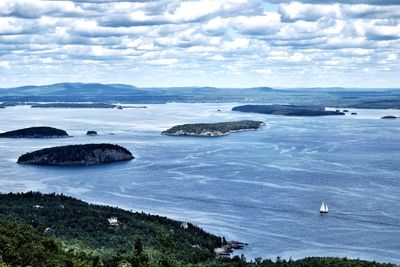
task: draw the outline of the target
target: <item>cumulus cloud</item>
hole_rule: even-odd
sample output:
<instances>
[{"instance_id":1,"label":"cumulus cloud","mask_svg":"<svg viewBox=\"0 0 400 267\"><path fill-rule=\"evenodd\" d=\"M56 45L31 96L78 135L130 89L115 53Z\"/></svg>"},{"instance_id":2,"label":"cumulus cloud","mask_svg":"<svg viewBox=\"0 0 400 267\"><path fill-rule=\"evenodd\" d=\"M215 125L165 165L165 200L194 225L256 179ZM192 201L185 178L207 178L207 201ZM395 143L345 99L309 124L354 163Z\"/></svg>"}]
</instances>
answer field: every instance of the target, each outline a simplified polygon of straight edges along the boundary
<instances>
[{"instance_id":1,"label":"cumulus cloud","mask_svg":"<svg viewBox=\"0 0 400 267\"><path fill-rule=\"evenodd\" d=\"M4 0L0 2L0 16L8 16L24 18L37 18L46 15L63 17L64 16L78 16L83 11L72 2L64 1L43 1L21 0Z\"/></svg>"},{"instance_id":2,"label":"cumulus cloud","mask_svg":"<svg viewBox=\"0 0 400 267\"><path fill-rule=\"evenodd\" d=\"M129 1L125 0L1 0L0 8L0 82L20 84L20 75L28 75L33 83L44 78L48 81L64 81L78 78L84 81L113 82L124 82L138 85L165 86L192 84L218 86L282 86L281 83L335 86L323 74L341 78L332 81L346 81L342 77L354 75L348 80L372 84L359 75L367 70L371 74L382 75L382 69L386 72L385 81L398 82L400 39L400 5L398 1L380 0L327 1L305 0L289 1L269 0L156 0L152 1L142 0ZM153 72L159 72L162 81L169 84L155 84Z\"/></svg>"},{"instance_id":3,"label":"cumulus cloud","mask_svg":"<svg viewBox=\"0 0 400 267\"><path fill-rule=\"evenodd\" d=\"M387 5L392 6L399 5L399 2L396 0L297 0L297 2L309 3L314 4L332 4L336 3L353 4L361 4L380 5ZM267 0L268 2L275 3L283 3L292 2L292 0Z\"/></svg>"},{"instance_id":4,"label":"cumulus cloud","mask_svg":"<svg viewBox=\"0 0 400 267\"><path fill-rule=\"evenodd\" d=\"M279 12L284 20L291 21L301 20L314 21L324 18L339 19L346 19L361 18L366 20L391 18L393 19L400 18L400 5L399 8L391 6L378 6L363 4L340 4L336 3L327 5L326 3L311 4L298 2L297 1L281 4L279 8Z\"/></svg>"}]
</instances>

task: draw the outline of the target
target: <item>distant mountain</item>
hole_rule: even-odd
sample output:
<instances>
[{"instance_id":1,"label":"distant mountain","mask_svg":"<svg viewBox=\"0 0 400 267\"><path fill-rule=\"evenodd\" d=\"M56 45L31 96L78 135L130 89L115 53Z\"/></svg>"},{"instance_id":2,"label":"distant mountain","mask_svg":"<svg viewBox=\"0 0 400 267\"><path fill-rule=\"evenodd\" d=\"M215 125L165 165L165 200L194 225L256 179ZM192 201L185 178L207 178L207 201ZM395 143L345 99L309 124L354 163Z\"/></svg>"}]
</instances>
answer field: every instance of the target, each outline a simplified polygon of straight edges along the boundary
<instances>
[{"instance_id":1,"label":"distant mountain","mask_svg":"<svg viewBox=\"0 0 400 267\"><path fill-rule=\"evenodd\" d=\"M268 87L259 87L238 89L228 88L198 87L143 88L122 84L78 83L58 83L53 85L35 86L26 86L4 89L0 89L0 107L22 103L51 102L90 102L111 104L116 103L158 103L177 102L200 103L204 102L217 103L229 102L246 103L258 103L304 105L357 108L391 108L400 109L400 89L348 89L337 87L323 88L276 89Z\"/></svg>"},{"instance_id":2,"label":"distant mountain","mask_svg":"<svg viewBox=\"0 0 400 267\"><path fill-rule=\"evenodd\" d=\"M38 86L25 86L13 88L0 89L0 102L94 102L113 103L117 102L126 103L155 103L178 102L215 102L244 101L254 99L258 94L269 92L273 90L272 88L262 87L243 89L216 88L212 87L179 87L157 88L139 88L134 86L122 84L79 83L57 83L57 84Z\"/></svg>"},{"instance_id":3,"label":"distant mountain","mask_svg":"<svg viewBox=\"0 0 400 267\"><path fill-rule=\"evenodd\" d=\"M57 83L57 84L38 86L25 86L0 90L0 101L10 102L117 102L129 99L138 100L138 102L142 102L143 98L150 99L159 96L157 92L153 90L139 89L133 86L121 84L80 83Z\"/></svg>"}]
</instances>

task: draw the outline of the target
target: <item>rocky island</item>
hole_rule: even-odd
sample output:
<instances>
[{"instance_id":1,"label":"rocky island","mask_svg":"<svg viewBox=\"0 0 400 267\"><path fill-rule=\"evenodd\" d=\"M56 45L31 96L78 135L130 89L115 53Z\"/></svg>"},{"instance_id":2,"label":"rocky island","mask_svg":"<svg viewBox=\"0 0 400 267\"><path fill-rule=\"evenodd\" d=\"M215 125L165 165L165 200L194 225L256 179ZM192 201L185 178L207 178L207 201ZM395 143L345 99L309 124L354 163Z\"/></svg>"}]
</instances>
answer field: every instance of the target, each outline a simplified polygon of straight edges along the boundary
<instances>
[{"instance_id":1,"label":"rocky island","mask_svg":"<svg viewBox=\"0 0 400 267\"><path fill-rule=\"evenodd\" d=\"M394 116L390 115L388 116L384 116L380 118L382 119L399 119L399 117Z\"/></svg>"},{"instance_id":2,"label":"rocky island","mask_svg":"<svg viewBox=\"0 0 400 267\"><path fill-rule=\"evenodd\" d=\"M86 144L82 145L71 145L47 148L28 153L25 154L19 157L17 163L22 164L42 165L65 166L81 166L110 163L113 162L130 160L134 158L130 151L120 146L111 144Z\"/></svg>"},{"instance_id":3,"label":"rocky island","mask_svg":"<svg viewBox=\"0 0 400 267\"><path fill-rule=\"evenodd\" d=\"M232 108L232 111L236 111L254 113L270 114L274 115L293 116L318 116L339 115L344 115L344 113L339 111L327 111L324 107L316 106L310 106L288 105L242 105L244 106L239 106Z\"/></svg>"},{"instance_id":4,"label":"rocky island","mask_svg":"<svg viewBox=\"0 0 400 267\"><path fill-rule=\"evenodd\" d=\"M265 123L261 121L242 120L242 121L229 122L211 123L204 123L190 124L178 125L171 128L167 130L161 133L165 135L178 136L223 136L228 135L233 132L248 130L255 130L265 125Z\"/></svg>"},{"instance_id":5,"label":"rocky island","mask_svg":"<svg viewBox=\"0 0 400 267\"><path fill-rule=\"evenodd\" d=\"M8 138L43 138L62 137L68 137L68 135L66 131L59 129L51 127L46 127L42 126L44 127L32 127L21 129L0 133L0 139L1 137Z\"/></svg>"},{"instance_id":6,"label":"rocky island","mask_svg":"<svg viewBox=\"0 0 400 267\"><path fill-rule=\"evenodd\" d=\"M87 131L86 135L90 136L94 136L98 134L97 132L93 130L88 130L90 131Z\"/></svg>"}]
</instances>

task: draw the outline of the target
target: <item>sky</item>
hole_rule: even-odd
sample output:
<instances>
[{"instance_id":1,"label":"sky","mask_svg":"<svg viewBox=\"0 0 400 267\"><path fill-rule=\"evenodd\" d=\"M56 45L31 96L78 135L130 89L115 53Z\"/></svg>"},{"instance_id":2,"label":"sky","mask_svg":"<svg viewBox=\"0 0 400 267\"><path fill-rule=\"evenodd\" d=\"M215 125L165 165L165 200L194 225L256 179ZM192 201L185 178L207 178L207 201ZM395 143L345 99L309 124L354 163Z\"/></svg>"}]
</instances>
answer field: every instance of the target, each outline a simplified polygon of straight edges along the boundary
<instances>
[{"instance_id":1,"label":"sky","mask_svg":"<svg viewBox=\"0 0 400 267\"><path fill-rule=\"evenodd\" d=\"M265 86L289 88L294 87L344 87L375 88L384 87L400 88L400 0L235 0L156 0L152 1L92 0L58 1L30 0L0 0L0 88L32 84L39 85L61 82L80 82L123 83L143 87L193 86L248 87Z\"/></svg>"}]
</instances>

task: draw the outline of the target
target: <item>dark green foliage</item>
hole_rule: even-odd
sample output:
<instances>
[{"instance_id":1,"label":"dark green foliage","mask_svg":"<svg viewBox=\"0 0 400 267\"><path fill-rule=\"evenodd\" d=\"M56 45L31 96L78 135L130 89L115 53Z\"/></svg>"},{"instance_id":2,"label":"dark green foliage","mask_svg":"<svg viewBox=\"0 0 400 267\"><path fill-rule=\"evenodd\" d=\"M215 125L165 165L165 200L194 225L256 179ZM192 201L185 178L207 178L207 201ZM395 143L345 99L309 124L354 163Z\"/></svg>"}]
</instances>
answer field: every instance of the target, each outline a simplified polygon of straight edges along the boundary
<instances>
[{"instance_id":1,"label":"dark green foliage","mask_svg":"<svg viewBox=\"0 0 400 267\"><path fill-rule=\"evenodd\" d=\"M326 111L324 107L314 106L308 106L286 105L242 105L244 106L239 106L232 108L232 111L249 112L254 113L271 114L275 115L294 116L316 116L337 115L344 115L343 112L330 111Z\"/></svg>"},{"instance_id":2,"label":"dark green foliage","mask_svg":"<svg viewBox=\"0 0 400 267\"><path fill-rule=\"evenodd\" d=\"M131 212L116 208L89 204L73 198L60 195L29 192L22 194L0 194L0 267L19 266L50 266L74 266L115 267L119 266L152 267L278 267L395 267L397 265L342 258L311 257L299 260L289 260L277 258L275 262L268 259L264 260L258 258L250 262L243 256L236 256L231 259L216 259L211 251L216 245L225 241L220 238L209 234L190 224L187 230L181 228L180 223L163 217ZM106 220L112 216L118 217L119 224L112 226ZM199 244L201 248L192 248L190 244Z\"/></svg>"},{"instance_id":3,"label":"dark green foliage","mask_svg":"<svg viewBox=\"0 0 400 267\"><path fill-rule=\"evenodd\" d=\"M91 258L85 255L83 258L71 253L66 252L62 250L60 244L53 238L43 235L43 229L39 228L35 229L28 224L18 223L9 217L2 217L0 220L0 253L1 257L0 262L0 266L6 266L5 264L12 266L44 266L48 267L55 266L91 266Z\"/></svg>"},{"instance_id":4,"label":"dark green foliage","mask_svg":"<svg viewBox=\"0 0 400 267\"><path fill-rule=\"evenodd\" d=\"M33 127L16 130L5 132L0 134L0 137L15 138L39 138L58 137L67 137L68 135L66 131L59 129L51 127L46 127L42 126L44 127Z\"/></svg>"},{"instance_id":5,"label":"dark green foliage","mask_svg":"<svg viewBox=\"0 0 400 267\"><path fill-rule=\"evenodd\" d=\"M92 164L107 163L121 160L120 157L114 158L114 153L117 152L125 156L123 160L128 160L133 159L132 153L125 148L117 145L109 144L85 144L83 145L70 145L57 147L47 148L24 154L25 155L20 156L17 162L20 163L24 163L42 165L87 165ZM105 152L111 152L109 153L105 153L104 156L97 156L94 151L100 151Z\"/></svg>"},{"instance_id":6,"label":"dark green foliage","mask_svg":"<svg viewBox=\"0 0 400 267\"><path fill-rule=\"evenodd\" d=\"M260 128L264 123L260 121L243 120L241 121L229 122L211 123L207 123L187 124L175 126L167 130L162 132L162 134L171 135L177 135L175 134L182 135L206 135L208 134L203 132L214 133L228 134L233 131L248 130L252 130Z\"/></svg>"},{"instance_id":7,"label":"dark green foliage","mask_svg":"<svg viewBox=\"0 0 400 267\"><path fill-rule=\"evenodd\" d=\"M58 238L70 246L77 247L81 250L86 249L94 252L103 258L110 258L118 252L124 257L133 252L136 239L140 239L144 250L149 249L157 251L169 251L177 261L186 262L200 262L214 257L213 250L217 245L219 241L218 237L207 233L194 225L188 223L188 229L183 229L180 222L169 219L165 217L151 215L143 213L135 213L113 207L93 205L84 202L67 196L51 194L44 194L32 192L21 194L0 194L0 215L9 215L30 224L34 224L44 229L49 228L46 233ZM110 225L107 219L113 216L118 217L118 225ZM191 247L197 243L201 248Z\"/></svg>"}]
</instances>

